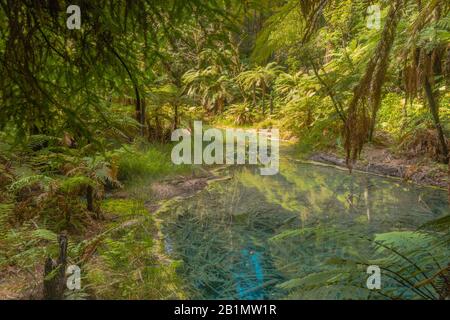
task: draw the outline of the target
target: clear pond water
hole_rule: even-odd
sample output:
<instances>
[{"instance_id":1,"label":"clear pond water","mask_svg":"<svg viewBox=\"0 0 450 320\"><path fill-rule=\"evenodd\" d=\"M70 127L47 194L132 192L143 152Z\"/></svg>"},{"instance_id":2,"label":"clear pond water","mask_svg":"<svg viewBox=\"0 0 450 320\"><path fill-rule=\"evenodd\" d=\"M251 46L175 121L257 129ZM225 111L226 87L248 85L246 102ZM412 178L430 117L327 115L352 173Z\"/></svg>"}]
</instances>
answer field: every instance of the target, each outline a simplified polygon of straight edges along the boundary
<instances>
[{"instance_id":1,"label":"clear pond water","mask_svg":"<svg viewBox=\"0 0 450 320\"><path fill-rule=\"evenodd\" d=\"M367 274L364 268L349 274L361 285L341 285L337 282L320 285L326 275L340 277L347 272L345 265L332 263L336 258L368 260L375 257L376 251L371 241L378 235L393 234L409 235L421 225L435 218L448 214L447 194L444 190L421 187L394 179L359 173L350 174L346 171L324 166L295 162L284 159L280 163L280 173L273 176L261 176L257 168L238 166L228 172L232 179L214 183L194 197L175 204L165 214L164 232L167 251L174 258L182 261L181 273L191 297L199 299L306 299L310 298L329 299L364 299L373 297L365 285Z\"/></svg>"}]
</instances>

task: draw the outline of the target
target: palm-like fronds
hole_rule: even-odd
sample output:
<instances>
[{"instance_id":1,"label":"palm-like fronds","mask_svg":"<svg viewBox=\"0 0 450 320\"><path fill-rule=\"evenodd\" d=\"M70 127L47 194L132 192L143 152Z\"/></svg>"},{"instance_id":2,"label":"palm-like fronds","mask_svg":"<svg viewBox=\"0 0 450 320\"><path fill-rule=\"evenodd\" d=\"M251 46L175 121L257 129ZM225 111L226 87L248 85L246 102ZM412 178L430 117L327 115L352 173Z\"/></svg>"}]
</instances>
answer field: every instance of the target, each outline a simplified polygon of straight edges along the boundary
<instances>
[{"instance_id":1,"label":"palm-like fronds","mask_svg":"<svg viewBox=\"0 0 450 320\"><path fill-rule=\"evenodd\" d=\"M200 70L188 70L183 76L183 81L187 88L187 94L192 97L199 99L202 105L208 110L216 109L219 112L223 111L226 102L231 100L235 91L234 83L228 75L221 72L220 69L215 66L211 66Z\"/></svg>"}]
</instances>

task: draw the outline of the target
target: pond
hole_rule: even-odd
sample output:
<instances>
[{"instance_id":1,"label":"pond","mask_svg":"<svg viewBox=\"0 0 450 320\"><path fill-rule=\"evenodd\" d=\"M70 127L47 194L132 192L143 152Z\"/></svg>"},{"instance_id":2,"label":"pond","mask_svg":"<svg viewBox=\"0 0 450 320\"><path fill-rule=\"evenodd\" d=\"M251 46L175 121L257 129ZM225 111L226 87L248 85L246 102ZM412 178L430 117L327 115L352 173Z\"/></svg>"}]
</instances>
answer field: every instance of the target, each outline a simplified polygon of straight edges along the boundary
<instances>
[{"instance_id":1,"label":"pond","mask_svg":"<svg viewBox=\"0 0 450 320\"><path fill-rule=\"evenodd\" d=\"M336 258L366 260L375 259L379 253L371 241L377 236L399 234L409 236L422 224L448 213L447 195L444 190L416 186L394 179L359 173L349 174L347 170L281 159L279 174L272 176L261 176L256 167L238 166L226 170L231 179L214 183L195 196L175 204L165 213L163 230L165 235L166 250L172 258L182 261L181 273L192 299L353 299L384 298L375 295L366 288L367 273L365 268L355 269L349 273L348 265L336 263ZM343 278L352 276L353 285L328 281L333 275ZM440 257L446 259L449 253L439 249ZM385 286L397 286L391 281L382 279ZM354 285L355 278L360 285Z\"/></svg>"}]
</instances>

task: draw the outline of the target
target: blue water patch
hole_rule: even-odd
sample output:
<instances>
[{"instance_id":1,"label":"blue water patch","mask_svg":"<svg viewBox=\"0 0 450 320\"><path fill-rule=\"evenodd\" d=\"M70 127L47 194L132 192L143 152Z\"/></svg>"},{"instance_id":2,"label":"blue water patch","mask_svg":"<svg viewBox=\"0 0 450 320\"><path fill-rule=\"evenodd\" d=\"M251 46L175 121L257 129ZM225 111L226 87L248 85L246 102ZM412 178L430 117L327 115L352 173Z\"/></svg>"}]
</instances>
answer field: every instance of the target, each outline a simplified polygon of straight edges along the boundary
<instances>
[{"instance_id":1,"label":"blue water patch","mask_svg":"<svg viewBox=\"0 0 450 320\"><path fill-rule=\"evenodd\" d=\"M241 249L242 263L236 266L240 267L240 271L233 273L236 283L236 287L237 295L238 299L245 300L259 300L264 299L264 291L263 287L264 281L264 274L263 269L261 263L261 254L257 251L249 249Z\"/></svg>"}]
</instances>

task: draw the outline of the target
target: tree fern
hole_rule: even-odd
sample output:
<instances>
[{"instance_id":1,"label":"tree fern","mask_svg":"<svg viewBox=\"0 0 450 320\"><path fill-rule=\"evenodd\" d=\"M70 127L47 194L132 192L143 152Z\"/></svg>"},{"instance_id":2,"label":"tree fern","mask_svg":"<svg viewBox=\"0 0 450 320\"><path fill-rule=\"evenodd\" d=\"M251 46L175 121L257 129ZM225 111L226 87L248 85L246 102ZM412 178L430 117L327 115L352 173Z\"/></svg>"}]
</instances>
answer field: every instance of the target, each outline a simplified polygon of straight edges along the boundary
<instances>
[{"instance_id":1,"label":"tree fern","mask_svg":"<svg viewBox=\"0 0 450 320\"><path fill-rule=\"evenodd\" d=\"M36 184L37 184L46 190L48 190L50 185L54 180L54 179L44 175L39 174L37 175L33 175L24 177L17 180L12 183L8 188L10 192L16 193L21 190L25 188L29 188Z\"/></svg>"}]
</instances>

